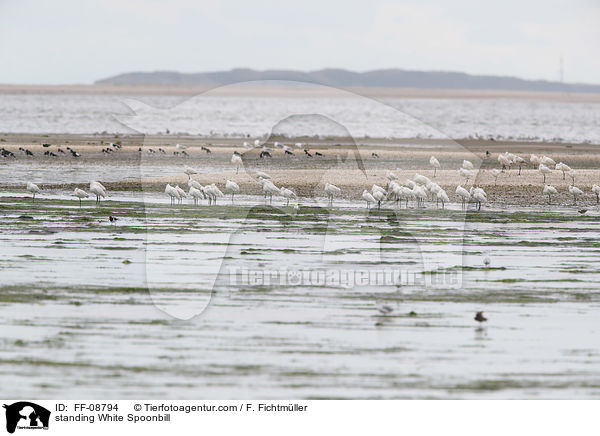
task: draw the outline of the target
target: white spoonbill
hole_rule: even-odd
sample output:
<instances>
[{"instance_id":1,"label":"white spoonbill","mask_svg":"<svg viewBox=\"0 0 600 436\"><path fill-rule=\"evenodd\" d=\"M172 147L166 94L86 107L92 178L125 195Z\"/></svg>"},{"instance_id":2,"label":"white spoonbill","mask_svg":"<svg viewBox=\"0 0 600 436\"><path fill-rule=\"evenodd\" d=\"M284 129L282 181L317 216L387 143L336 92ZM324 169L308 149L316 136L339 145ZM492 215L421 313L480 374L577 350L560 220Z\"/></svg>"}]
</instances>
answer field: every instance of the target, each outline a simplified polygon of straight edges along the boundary
<instances>
[{"instance_id":1,"label":"white spoonbill","mask_svg":"<svg viewBox=\"0 0 600 436\"><path fill-rule=\"evenodd\" d=\"M557 192L556 188L550 185L545 185L543 190L543 194L548 196L549 201L548 199L549 205L551 201L551 195L556 195L557 193Z\"/></svg>"},{"instance_id":2,"label":"white spoonbill","mask_svg":"<svg viewBox=\"0 0 600 436\"><path fill-rule=\"evenodd\" d=\"M181 203L183 198L187 198L187 195L185 191L177 185L176 184L175 188L179 194L179 203Z\"/></svg>"},{"instance_id":3,"label":"white spoonbill","mask_svg":"<svg viewBox=\"0 0 600 436\"><path fill-rule=\"evenodd\" d=\"M190 167L186 166L184 168L184 173L189 176L188 177L190 180L191 176L191 175L198 174L198 171Z\"/></svg>"},{"instance_id":4,"label":"white spoonbill","mask_svg":"<svg viewBox=\"0 0 600 436\"><path fill-rule=\"evenodd\" d=\"M513 162L519 165L519 171L518 175L520 176L522 167L525 163L525 159L519 156L515 156L512 160L513 160Z\"/></svg>"},{"instance_id":5,"label":"white spoonbill","mask_svg":"<svg viewBox=\"0 0 600 436\"><path fill-rule=\"evenodd\" d=\"M91 181L90 183L90 187L89 188L90 192L96 195L96 202L99 203L101 197L104 198L106 197L106 191L104 186L99 182L95 181Z\"/></svg>"},{"instance_id":6,"label":"white spoonbill","mask_svg":"<svg viewBox=\"0 0 600 436\"><path fill-rule=\"evenodd\" d=\"M193 187L198 190L202 192L203 192L203 186L198 182L196 180L190 179L188 182L188 187Z\"/></svg>"},{"instance_id":7,"label":"white spoonbill","mask_svg":"<svg viewBox=\"0 0 600 436\"><path fill-rule=\"evenodd\" d=\"M423 206L424 203L427 198L427 193L424 187L418 185L414 187L412 191L413 195L417 202L417 207Z\"/></svg>"},{"instance_id":8,"label":"white spoonbill","mask_svg":"<svg viewBox=\"0 0 600 436\"><path fill-rule=\"evenodd\" d=\"M372 197L377 201L378 207L379 209L381 205L381 201L385 199L386 195L386 194L384 190L374 189L376 188L374 187L378 185L374 185L372 191Z\"/></svg>"},{"instance_id":9,"label":"white spoonbill","mask_svg":"<svg viewBox=\"0 0 600 436\"><path fill-rule=\"evenodd\" d=\"M386 190L382 187L378 185L374 184L373 183L371 191L373 195L376 191L382 192L385 196L386 194Z\"/></svg>"},{"instance_id":10,"label":"white spoonbill","mask_svg":"<svg viewBox=\"0 0 600 436\"><path fill-rule=\"evenodd\" d=\"M167 184L165 188L165 193L170 196L171 202L171 204L174 204L175 200L179 200L181 197L178 191L174 187L169 184Z\"/></svg>"},{"instance_id":11,"label":"white spoonbill","mask_svg":"<svg viewBox=\"0 0 600 436\"><path fill-rule=\"evenodd\" d=\"M202 190L198 189L193 186L192 185L189 189L188 195L193 198L194 204L194 205L198 205L198 200L204 198L204 194Z\"/></svg>"},{"instance_id":12,"label":"white spoonbill","mask_svg":"<svg viewBox=\"0 0 600 436\"><path fill-rule=\"evenodd\" d=\"M478 188L471 187L470 194L473 199L478 203L478 210L482 209L481 208L482 203L487 202L487 195L483 189L478 187Z\"/></svg>"},{"instance_id":13,"label":"white spoonbill","mask_svg":"<svg viewBox=\"0 0 600 436\"><path fill-rule=\"evenodd\" d=\"M267 179L271 179L271 176L264 172L260 171L256 171L256 176L257 178L261 178L267 180Z\"/></svg>"},{"instance_id":14,"label":"white spoonbill","mask_svg":"<svg viewBox=\"0 0 600 436\"><path fill-rule=\"evenodd\" d=\"M495 168L491 170L491 173L494 178L494 184L496 187L497 183L497 178L501 173L502 172L498 169Z\"/></svg>"},{"instance_id":15,"label":"white spoonbill","mask_svg":"<svg viewBox=\"0 0 600 436\"><path fill-rule=\"evenodd\" d=\"M395 173L391 171L387 171L386 176L386 178L390 181L397 180L398 178Z\"/></svg>"},{"instance_id":16,"label":"white spoonbill","mask_svg":"<svg viewBox=\"0 0 600 436\"><path fill-rule=\"evenodd\" d=\"M281 196L282 196L287 199L287 205L289 205L289 203L290 199L294 199L297 198L296 194L290 189L283 187L280 190Z\"/></svg>"},{"instance_id":17,"label":"white spoonbill","mask_svg":"<svg viewBox=\"0 0 600 436\"><path fill-rule=\"evenodd\" d=\"M445 203L450 201L448 196L444 189L440 189L438 193L436 194L438 199L442 202L442 209L444 209Z\"/></svg>"},{"instance_id":18,"label":"white spoonbill","mask_svg":"<svg viewBox=\"0 0 600 436\"><path fill-rule=\"evenodd\" d=\"M81 200L84 198L88 198L88 193L87 193L81 189L77 188L74 189L73 195L79 198L80 206L81 208Z\"/></svg>"},{"instance_id":19,"label":"white spoonbill","mask_svg":"<svg viewBox=\"0 0 600 436\"><path fill-rule=\"evenodd\" d=\"M231 159L231 163L236 166L236 175L239 171L240 166L241 167L243 163L242 159L239 155L235 154L233 154Z\"/></svg>"},{"instance_id":20,"label":"white spoonbill","mask_svg":"<svg viewBox=\"0 0 600 436\"><path fill-rule=\"evenodd\" d=\"M535 154L531 154L530 157L530 162L533 166L538 167L542 163L540 158L536 155Z\"/></svg>"},{"instance_id":21,"label":"white spoonbill","mask_svg":"<svg viewBox=\"0 0 600 436\"><path fill-rule=\"evenodd\" d=\"M576 171L574 169L570 169L568 172L570 177L572 178L572 185L574 185L575 181Z\"/></svg>"},{"instance_id":22,"label":"white spoonbill","mask_svg":"<svg viewBox=\"0 0 600 436\"><path fill-rule=\"evenodd\" d=\"M545 164L541 163L538 169L540 173L542 173L543 177L543 181L544 185L546 181L546 176L547 174L551 174L552 170L548 167Z\"/></svg>"},{"instance_id":23,"label":"white spoonbill","mask_svg":"<svg viewBox=\"0 0 600 436\"><path fill-rule=\"evenodd\" d=\"M566 176L566 172L567 172L571 171L571 167L570 167L562 162L558 162L560 163L556 164L555 169L558 170L562 171L563 175L563 180L565 180Z\"/></svg>"},{"instance_id":24,"label":"white spoonbill","mask_svg":"<svg viewBox=\"0 0 600 436\"><path fill-rule=\"evenodd\" d=\"M569 191L574 198L574 204L576 204L577 197L578 197L583 195L583 191L575 186L574 185L570 185L572 186L569 186Z\"/></svg>"},{"instance_id":25,"label":"white spoonbill","mask_svg":"<svg viewBox=\"0 0 600 436\"><path fill-rule=\"evenodd\" d=\"M334 196L338 195L341 193L341 189L334 185L326 182L325 186L324 191L327 196L329 200L330 204L332 204Z\"/></svg>"},{"instance_id":26,"label":"white spoonbill","mask_svg":"<svg viewBox=\"0 0 600 436\"><path fill-rule=\"evenodd\" d=\"M468 160L463 160L462 167L463 168L469 170L475 169L474 168L474 166L472 162Z\"/></svg>"},{"instance_id":27,"label":"white spoonbill","mask_svg":"<svg viewBox=\"0 0 600 436\"><path fill-rule=\"evenodd\" d=\"M466 179L464 184L468 184L469 179L473 178L473 172L469 170L464 168L460 168L459 171L460 175Z\"/></svg>"},{"instance_id":28,"label":"white spoonbill","mask_svg":"<svg viewBox=\"0 0 600 436\"><path fill-rule=\"evenodd\" d=\"M177 143L175 147L177 149L185 150L187 147L178 143Z\"/></svg>"},{"instance_id":29,"label":"white spoonbill","mask_svg":"<svg viewBox=\"0 0 600 436\"><path fill-rule=\"evenodd\" d=\"M440 169L441 167L440 163L436 157L435 156L431 156L429 161L430 165L434 168L434 173L433 177L437 177L436 176L437 169Z\"/></svg>"},{"instance_id":30,"label":"white spoonbill","mask_svg":"<svg viewBox=\"0 0 600 436\"><path fill-rule=\"evenodd\" d=\"M227 193L231 193L231 198L233 204L234 196L234 195L240 191L239 185L233 181L229 180L227 180L225 185L225 189Z\"/></svg>"},{"instance_id":31,"label":"white spoonbill","mask_svg":"<svg viewBox=\"0 0 600 436\"><path fill-rule=\"evenodd\" d=\"M273 195L281 195L281 193L280 189L275 186L270 180L262 179L262 186L263 190L265 193L265 197L268 195L270 198L270 202L272 202L272 199Z\"/></svg>"},{"instance_id":32,"label":"white spoonbill","mask_svg":"<svg viewBox=\"0 0 600 436\"><path fill-rule=\"evenodd\" d=\"M32 193L33 197L33 202L35 202L35 195L41 192L40 188L35 184L31 182L28 182L26 186L26 190L31 193Z\"/></svg>"},{"instance_id":33,"label":"white spoonbill","mask_svg":"<svg viewBox=\"0 0 600 436\"><path fill-rule=\"evenodd\" d=\"M541 159L541 163L548 166L555 166L556 164L556 162L552 159L550 157L544 156Z\"/></svg>"},{"instance_id":34,"label":"white spoonbill","mask_svg":"<svg viewBox=\"0 0 600 436\"><path fill-rule=\"evenodd\" d=\"M212 202L212 204L216 205L217 199L217 198L221 197L225 196L224 195L217 186L214 183L205 187L205 193L209 198L209 206Z\"/></svg>"},{"instance_id":35,"label":"white spoonbill","mask_svg":"<svg viewBox=\"0 0 600 436\"><path fill-rule=\"evenodd\" d=\"M415 174L415 175L413 178L414 182L415 182L420 185L426 185L432 182L431 181L428 177L427 177L420 174Z\"/></svg>"},{"instance_id":36,"label":"white spoonbill","mask_svg":"<svg viewBox=\"0 0 600 436\"><path fill-rule=\"evenodd\" d=\"M510 171L510 165L512 164L512 160L506 155L504 154L500 154L498 157L498 162L502 165L502 169L504 169L507 167Z\"/></svg>"},{"instance_id":37,"label":"white spoonbill","mask_svg":"<svg viewBox=\"0 0 600 436\"><path fill-rule=\"evenodd\" d=\"M367 204L367 208L369 208L370 203L376 203L376 200L371 193L368 192L370 191L364 190L362 194L363 201L364 200L365 200Z\"/></svg>"},{"instance_id":38,"label":"white spoonbill","mask_svg":"<svg viewBox=\"0 0 600 436\"><path fill-rule=\"evenodd\" d=\"M470 193L466 189L459 185L456 189L456 193L460 198L461 196L462 204L463 209L465 205L466 204L464 203L469 201L471 197Z\"/></svg>"},{"instance_id":39,"label":"white spoonbill","mask_svg":"<svg viewBox=\"0 0 600 436\"><path fill-rule=\"evenodd\" d=\"M600 203L600 186L596 184L593 184L592 189L592 191L595 195L597 200L597 204Z\"/></svg>"}]
</instances>

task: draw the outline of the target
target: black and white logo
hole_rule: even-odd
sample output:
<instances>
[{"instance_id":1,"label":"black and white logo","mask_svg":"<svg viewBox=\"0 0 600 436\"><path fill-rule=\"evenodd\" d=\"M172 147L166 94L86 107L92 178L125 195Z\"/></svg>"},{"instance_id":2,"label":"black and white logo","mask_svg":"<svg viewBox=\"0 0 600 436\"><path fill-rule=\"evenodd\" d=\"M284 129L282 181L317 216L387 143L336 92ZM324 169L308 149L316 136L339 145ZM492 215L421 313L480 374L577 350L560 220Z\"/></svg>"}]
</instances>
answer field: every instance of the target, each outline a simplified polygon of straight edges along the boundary
<instances>
[{"instance_id":1,"label":"black and white logo","mask_svg":"<svg viewBox=\"0 0 600 436\"><path fill-rule=\"evenodd\" d=\"M37 404L30 402L22 401L7 405L2 406L6 409L6 429L10 434L14 433L16 429L48 429L50 416L51 412L45 408Z\"/></svg>"}]
</instances>

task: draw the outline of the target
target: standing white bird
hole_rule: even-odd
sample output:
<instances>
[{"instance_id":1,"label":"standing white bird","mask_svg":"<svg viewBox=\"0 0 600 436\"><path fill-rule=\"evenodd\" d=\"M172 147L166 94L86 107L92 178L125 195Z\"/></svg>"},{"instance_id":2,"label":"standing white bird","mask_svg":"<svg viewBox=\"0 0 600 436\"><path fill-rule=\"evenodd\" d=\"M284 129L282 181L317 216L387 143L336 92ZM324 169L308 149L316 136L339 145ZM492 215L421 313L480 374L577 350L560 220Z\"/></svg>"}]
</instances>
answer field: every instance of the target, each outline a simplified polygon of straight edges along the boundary
<instances>
[{"instance_id":1,"label":"standing white bird","mask_svg":"<svg viewBox=\"0 0 600 436\"><path fill-rule=\"evenodd\" d=\"M462 168L470 170L474 169L474 166L472 162L468 160L463 160L462 167Z\"/></svg>"},{"instance_id":2,"label":"standing white bird","mask_svg":"<svg viewBox=\"0 0 600 436\"><path fill-rule=\"evenodd\" d=\"M209 200L209 206L211 203L216 206L217 198L221 197L225 196L224 195L217 186L214 183L205 187L205 194L208 196Z\"/></svg>"},{"instance_id":3,"label":"standing white bird","mask_svg":"<svg viewBox=\"0 0 600 436\"><path fill-rule=\"evenodd\" d=\"M341 193L341 189L334 185L329 183L325 183L324 191L327 196L329 200L330 204L332 204L334 196L338 195Z\"/></svg>"},{"instance_id":4,"label":"standing white bird","mask_svg":"<svg viewBox=\"0 0 600 436\"><path fill-rule=\"evenodd\" d=\"M515 163L519 165L519 171L518 175L520 176L521 174L521 170L524 163L525 165L525 159L519 156L513 156L515 157L511 160Z\"/></svg>"},{"instance_id":5,"label":"standing white bird","mask_svg":"<svg viewBox=\"0 0 600 436\"><path fill-rule=\"evenodd\" d=\"M444 189L440 189L437 194L437 198L442 202L442 209L444 209L445 203L450 201L448 196Z\"/></svg>"},{"instance_id":6,"label":"standing white bird","mask_svg":"<svg viewBox=\"0 0 600 436\"><path fill-rule=\"evenodd\" d=\"M184 167L184 173L189 176L188 177L190 180L191 176L191 175L198 174L198 173L199 172L194 169L187 166Z\"/></svg>"},{"instance_id":7,"label":"standing white bird","mask_svg":"<svg viewBox=\"0 0 600 436\"><path fill-rule=\"evenodd\" d=\"M95 181L91 181L90 183L90 187L89 188L90 192L96 195L96 202L98 203L100 202L100 198L105 198L106 196L106 191L104 186L99 182Z\"/></svg>"},{"instance_id":8,"label":"standing white bird","mask_svg":"<svg viewBox=\"0 0 600 436\"><path fill-rule=\"evenodd\" d=\"M283 187L280 190L281 196L282 196L287 199L287 205L289 205L289 203L290 199L294 199L297 198L296 194L290 189Z\"/></svg>"},{"instance_id":9,"label":"standing white bird","mask_svg":"<svg viewBox=\"0 0 600 436\"><path fill-rule=\"evenodd\" d=\"M581 196L583 195L583 191L573 185L572 185L570 186L569 187L569 191L574 198L574 204L576 204L577 197Z\"/></svg>"},{"instance_id":10,"label":"standing white bird","mask_svg":"<svg viewBox=\"0 0 600 436\"><path fill-rule=\"evenodd\" d=\"M28 182L26 186L26 190L31 193L32 193L33 199L32 203L33 202L35 202L35 195L41 192L40 188L35 184L31 182Z\"/></svg>"},{"instance_id":11,"label":"standing white bird","mask_svg":"<svg viewBox=\"0 0 600 436\"><path fill-rule=\"evenodd\" d=\"M187 147L183 145L177 143L175 147L177 149L185 150Z\"/></svg>"},{"instance_id":12,"label":"standing white bird","mask_svg":"<svg viewBox=\"0 0 600 436\"><path fill-rule=\"evenodd\" d=\"M231 193L231 196L232 204L234 199L234 195L240 191L239 185L233 181L229 180L226 181L225 189L227 193Z\"/></svg>"},{"instance_id":13,"label":"standing white bird","mask_svg":"<svg viewBox=\"0 0 600 436\"><path fill-rule=\"evenodd\" d=\"M413 188L412 193L414 197L417 201L417 205L418 207L423 206L424 203L427 198L427 192L426 192L424 187L418 185Z\"/></svg>"},{"instance_id":14,"label":"standing white bird","mask_svg":"<svg viewBox=\"0 0 600 436\"><path fill-rule=\"evenodd\" d=\"M558 170L562 171L563 175L563 180L565 180L566 176L566 172L572 171L571 170L571 168L567 165L561 162L560 161L557 165L556 163L555 169Z\"/></svg>"},{"instance_id":15,"label":"standing white bird","mask_svg":"<svg viewBox=\"0 0 600 436\"><path fill-rule=\"evenodd\" d=\"M372 197L377 201L378 207L379 209L381 205L381 201L385 199L386 195L385 190L379 189L374 189L379 186L373 184L372 193Z\"/></svg>"},{"instance_id":16,"label":"standing white bird","mask_svg":"<svg viewBox=\"0 0 600 436\"><path fill-rule=\"evenodd\" d=\"M175 200L179 200L181 197L178 191L174 187L169 184L167 184L164 192L168 195L169 195L171 201L171 205L175 203Z\"/></svg>"},{"instance_id":17,"label":"standing white bird","mask_svg":"<svg viewBox=\"0 0 600 436\"><path fill-rule=\"evenodd\" d=\"M434 174L433 177L436 177L437 168L438 169L442 168L441 167L440 163L436 157L435 156L431 156L429 162L432 167L433 165L434 170Z\"/></svg>"},{"instance_id":18,"label":"standing white bird","mask_svg":"<svg viewBox=\"0 0 600 436\"><path fill-rule=\"evenodd\" d=\"M471 196L478 204L478 210L482 209L481 208L482 203L487 202L487 195L483 189L481 188L477 188L471 187L470 192L469 192Z\"/></svg>"},{"instance_id":19,"label":"standing white bird","mask_svg":"<svg viewBox=\"0 0 600 436\"><path fill-rule=\"evenodd\" d=\"M456 189L456 194L461 197L462 202L462 206L464 209L465 203L469 201L471 197L470 193L466 189L459 185Z\"/></svg>"},{"instance_id":20,"label":"standing white bird","mask_svg":"<svg viewBox=\"0 0 600 436\"><path fill-rule=\"evenodd\" d=\"M386 177L389 181L393 181L398 179L398 178L395 173L394 173L391 171L387 171L386 176Z\"/></svg>"},{"instance_id":21,"label":"standing white bird","mask_svg":"<svg viewBox=\"0 0 600 436\"><path fill-rule=\"evenodd\" d=\"M552 159L546 156L543 156L541 159L541 163L548 166L553 166L553 168L556 164L556 162Z\"/></svg>"},{"instance_id":22,"label":"standing white bird","mask_svg":"<svg viewBox=\"0 0 600 436\"><path fill-rule=\"evenodd\" d=\"M504 170L507 166L510 171L510 165L512 164L512 160L506 155L505 154L501 154L498 156L498 160L501 165L503 170Z\"/></svg>"},{"instance_id":23,"label":"standing white bird","mask_svg":"<svg viewBox=\"0 0 600 436\"><path fill-rule=\"evenodd\" d=\"M568 172L570 177L572 178L572 184L574 187L576 172L574 169L570 169Z\"/></svg>"},{"instance_id":24,"label":"standing white bird","mask_svg":"<svg viewBox=\"0 0 600 436\"><path fill-rule=\"evenodd\" d=\"M262 186L263 190L265 193L265 197L268 195L270 198L270 202L272 202L272 199L273 195L281 195L281 193L280 189L275 186L270 180L262 179Z\"/></svg>"},{"instance_id":25,"label":"standing white bird","mask_svg":"<svg viewBox=\"0 0 600 436\"><path fill-rule=\"evenodd\" d=\"M204 198L204 194L203 191L193 186L192 185L189 189L188 195L191 196L194 202L194 206L198 204L198 200Z\"/></svg>"},{"instance_id":26,"label":"standing white bird","mask_svg":"<svg viewBox=\"0 0 600 436\"><path fill-rule=\"evenodd\" d=\"M256 139L254 142L255 147L259 147L261 143L259 139Z\"/></svg>"},{"instance_id":27,"label":"standing white bird","mask_svg":"<svg viewBox=\"0 0 600 436\"><path fill-rule=\"evenodd\" d=\"M537 156L533 154L531 154L530 158L530 162L533 166L538 167L542 163L540 158Z\"/></svg>"},{"instance_id":28,"label":"standing white bird","mask_svg":"<svg viewBox=\"0 0 600 436\"><path fill-rule=\"evenodd\" d=\"M556 195L557 193L557 192L556 188L550 185L545 185L543 190L543 194L548 196L549 201L548 199L549 205L551 201L551 195Z\"/></svg>"},{"instance_id":29,"label":"standing white bird","mask_svg":"<svg viewBox=\"0 0 600 436\"><path fill-rule=\"evenodd\" d=\"M546 176L547 174L551 174L552 170L548 167L545 164L541 163L538 169L540 173L542 173L543 177L543 181L544 185L546 181Z\"/></svg>"},{"instance_id":30,"label":"standing white bird","mask_svg":"<svg viewBox=\"0 0 600 436\"><path fill-rule=\"evenodd\" d=\"M177 185L176 184L175 188L179 194L179 203L181 203L183 198L187 198L187 195L185 191Z\"/></svg>"},{"instance_id":31,"label":"standing white bird","mask_svg":"<svg viewBox=\"0 0 600 436\"><path fill-rule=\"evenodd\" d=\"M597 204L600 203L600 186L596 184L593 184L592 189L592 191L595 195L597 200Z\"/></svg>"},{"instance_id":32,"label":"standing white bird","mask_svg":"<svg viewBox=\"0 0 600 436\"><path fill-rule=\"evenodd\" d=\"M73 195L79 198L80 206L81 208L81 200L88 197L88 195L85 191L81 190L83 189L75 188Z\"/></svg>"},{"instance_id":33,"label":"standing white bird","mask_svg":"<svg viewBox=\"0 0 600 436\"><path fill-rule=\"evenodd\" d=\"M240 166L241 167L243 163L242 159L239 155L235 154L233 154L231 159L231 163L236 166L236 175L239 171Z\"/></svg>"},{"instance_id":34,"label":"standing white bird","mask_svg":"<svg viewBox=\"0 0 600 436\"><path fill-rule=\"evenodd\" d=\"M464 168L460 168L459 171L460 175L466 179L464 184L468 184L469 179L473 178L473 172L469 170Z\"/></svg>"},{"instance_id":35,"label":"standing white bird","mask_svg":"<svg viewBox=\"0 0 600 436\"><path fill-rule=\"evenodd\" d=\"M502 172L498 169L495 168L491 170L491 173L494 178L494 184L496 187L497 183L497 178L501 173Z\"/></svg>"},{"instance_id":36,"label":"standing white bird","mask_svg":"<svg viewBox=\"0 0 600 436\"><path fill-rule=\"evenodd\" d=\"M365 200L367 204L367 208L369 208L370 203L375 203L376 201L376 200L371 193L368 192L370 191L364 190L362 194L363 201L364 200Z\"/></svg>"}]
</instances>

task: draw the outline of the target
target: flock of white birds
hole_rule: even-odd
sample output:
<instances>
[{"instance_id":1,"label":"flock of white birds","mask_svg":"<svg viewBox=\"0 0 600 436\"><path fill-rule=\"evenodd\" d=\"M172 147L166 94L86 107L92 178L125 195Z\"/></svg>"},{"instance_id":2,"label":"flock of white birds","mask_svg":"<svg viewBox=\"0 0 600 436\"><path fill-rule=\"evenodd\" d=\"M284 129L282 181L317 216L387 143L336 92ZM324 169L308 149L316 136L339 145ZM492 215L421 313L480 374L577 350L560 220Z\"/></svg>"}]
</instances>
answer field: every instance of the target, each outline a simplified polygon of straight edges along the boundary
<instances>
[{"instance_id":1,"label":"flock of white birds","mask_svg":"<svg viewBox=\"0 0 600 436\"><path fill-rule=\"evenodd\" d=\"M451 200L442 187L424 175L416 174L401 185L398 181L398 176L392 171L386 171L387 184L385 188L376 184L362 192L362 198L366 203L367 208L375 205L379 208L384 201L393 202L400 206L404 201L407 208L410 200L415 202L416 207L422 207L429 197L443 208ZM164 193L169 196L172 204L181 203L185 199L190 199L196 206L200 200L208 200L208 205L215 205L220 198L230 194L232 203L236 194L240 193L240 186L232 180L227 180L224 187L225 194L215 183L204 186L191 177L199 172L189 167L185 167L184 172L188 177L188 192L178 186L166 185ZM548 202L559 191L553 186L546 184L546 178L553 170L562 171L564 180L568 174L572 181L568 189L576 204L578 198L583 196L584 192L575 185L576 171L562 162L556 163L551 157L531 155L529 161L543 176L543 194L548 196ZM458 171L460 176L466 180L457 186L455 192L464 209L471 201L479 211L487 201L487 195L483 188L472 185L467 189L468 182L475 179L475 167L471 161L465 159ZM274 196L283 198L288 203L299 198L292 188L285 187L277 187L269 174L256 170L255 175L266 200L267 196L271 202ZM500 174L514 165L518 166L520 175L522 166L526 163L525 159L512 153L507 152L497 156L501 169L495 168L491 170L495 185ZM81 206L82 199L95 195L97 203L108 195L106 189L99 181L91 181L89 187L89 193L79 188L75 188L73 195L78 198ZM324 193L330 204L343 193L340 188L330 183L325 183ZM243 163L240 153L234 153L230 161L236 168L236 174ZM429 162L434 171L433 179L442 166L436 156L431 156ZM34 202L36 194L41 193L41 188L29 181L25 189L32 194ZM600 186L594 184L591 190L600 204Z\"/></svg>"}]
</instances>

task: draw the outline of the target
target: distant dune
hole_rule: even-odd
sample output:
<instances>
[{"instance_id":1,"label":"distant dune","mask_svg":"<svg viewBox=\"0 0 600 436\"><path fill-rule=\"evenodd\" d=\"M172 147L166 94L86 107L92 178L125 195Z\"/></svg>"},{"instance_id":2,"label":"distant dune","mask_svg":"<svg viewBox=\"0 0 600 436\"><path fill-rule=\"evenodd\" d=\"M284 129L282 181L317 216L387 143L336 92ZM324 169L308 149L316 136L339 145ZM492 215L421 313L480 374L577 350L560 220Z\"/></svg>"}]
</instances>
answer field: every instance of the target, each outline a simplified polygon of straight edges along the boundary
<instances>
[{"instance_id":1,"label":"distant dune","mask_svg":"<svg viewBox=\"0 0 600 436\"><path fill-rule=\"evenodd\" d=\"M377 70L361 73L340 69L326 69L309 72L286 70L271 70L259 71L248 69L234 69L229 71L197 73L182 73L170 71L142 72L127 73L96 81L97 85L187 86L212 87L250 81L271 80L294 81L338 87L349 88L365 87L431 89L523 91L577 93L600 93L600 85L580 84L572 84L539 80L526 80L514 77L496 76L483 76L454 72L437 72L409 71L397 69Z\"/></svg>"}]
</instances>

